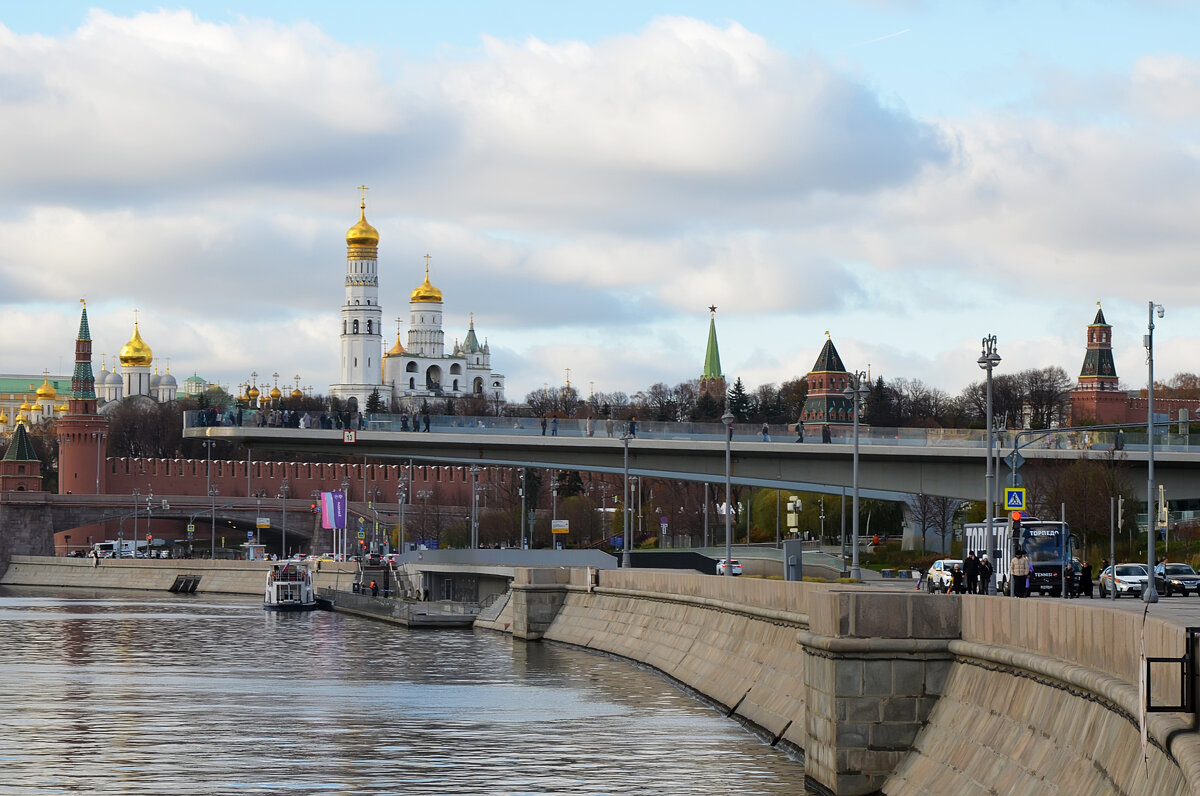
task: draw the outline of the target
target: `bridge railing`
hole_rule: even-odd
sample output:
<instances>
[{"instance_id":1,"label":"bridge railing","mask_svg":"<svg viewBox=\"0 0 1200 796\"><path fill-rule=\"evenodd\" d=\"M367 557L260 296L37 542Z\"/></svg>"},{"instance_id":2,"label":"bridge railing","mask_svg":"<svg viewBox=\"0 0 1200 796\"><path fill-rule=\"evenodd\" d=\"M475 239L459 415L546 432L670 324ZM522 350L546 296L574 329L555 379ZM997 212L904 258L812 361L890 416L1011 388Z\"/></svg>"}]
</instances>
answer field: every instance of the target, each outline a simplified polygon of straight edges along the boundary
<instances>
[{"instance_id":1,"label":"bridge railing","mask_svg":"<svg viewBox=\"0 0 1200 796\"><path fill-rule=\"evenodd\" d=\"M430 432L484 435L620 438L630 429L628 420L613 420L611 434L607 418L559 418L556 430L551 419L543 430L540 417L430 415ZM860 425L860 445L953 448L986 446L986 431L979 429L873 427ZM1147 437L1144 429L1092 431L1082 427L1054 433L1032 447L1104 452L1114 449L1145 450ZM636 420L636 437L687 440L723 440L721 425L715 422L673 422ZM406 423L401 415L369 412L353 424L357 430L414 433L412 422ZM344 429L343 418L323 413L295 413L288 428ZM1173 423L1155 436L1155 449L1190 451L1190 436ZM217 414L215 418L202 411L185 412L185 429L214 425L238 425L238 413ZM240 413L242 427L269 427L281 415L265 410L247 410ZM768 437L770 442L800 442L795 423L768 425ZM763 441L761 423L734 423L733 440L741 442ZM829 444L851 444L854 436L849 424L829 424ZM803 443L822 444L825 424L805 423ZM996 438L1000 450L1012 449L1018 429L998 432Z\"/></svg>"}]
</instances>

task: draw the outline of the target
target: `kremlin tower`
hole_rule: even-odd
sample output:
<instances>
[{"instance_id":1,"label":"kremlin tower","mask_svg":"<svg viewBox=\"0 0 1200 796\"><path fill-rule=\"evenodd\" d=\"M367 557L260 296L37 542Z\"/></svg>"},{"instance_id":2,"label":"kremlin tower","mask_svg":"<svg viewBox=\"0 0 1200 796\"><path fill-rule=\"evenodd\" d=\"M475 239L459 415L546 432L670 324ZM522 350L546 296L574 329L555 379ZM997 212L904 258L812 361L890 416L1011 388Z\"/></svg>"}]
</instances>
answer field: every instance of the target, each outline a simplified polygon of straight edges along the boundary
<instances>
[{"instance_id":1,"label":"kremlin tower","mask_svg":"<svg viewBox=\"0 0 1200 796\"><path fill-rule=\"evenodd\" d=\"M68 413L59 419L57 427L59 444L59 494L103 494L105 481L102 465L108 437L108 418L97 413L97 398L92 367L92 347L85 300L81 299L83 306L75 349L75 359Z\"/></svg>"}]
</instances>

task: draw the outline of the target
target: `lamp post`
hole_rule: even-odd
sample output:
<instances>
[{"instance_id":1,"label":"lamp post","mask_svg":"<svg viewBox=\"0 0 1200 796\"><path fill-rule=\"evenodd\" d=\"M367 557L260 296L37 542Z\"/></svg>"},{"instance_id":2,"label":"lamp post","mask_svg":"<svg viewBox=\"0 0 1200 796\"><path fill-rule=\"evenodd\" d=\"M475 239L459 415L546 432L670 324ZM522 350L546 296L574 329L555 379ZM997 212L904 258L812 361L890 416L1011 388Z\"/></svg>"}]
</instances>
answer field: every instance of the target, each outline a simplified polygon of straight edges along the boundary
<instances>
[{"instance_id":1,"label":"lamp post","mask_svg":"<svg viewBox=\"0 0 1200 796\"><path fill-rule=\"evenodd\" d=\"M980 368L986 371L986 440L987 458L985 480L986 502L986 553L991 566L995 568L996 548L993 527L993 518L995 511L994 499L995 495L994 485L995 473L993 465L993 371L1002 359L996 351L997 338L994 334L982 338L982 352L977 362ZM995 595L995 578L991 578L985 588L985 594Z\"/></svg>"},{"instance_id":2,"label":"lamp post","mask_svg":"<svg viewBox=\"0 0 1200 796\"><path fill-rule=\"evenodd\" d=\"M137 540L138 536L137 527L137 506L140 495L140 490L137 488L133 488L132 492L133 500L133 555L136 559L137 547Z\"/></svg>"},{"instance_id":3,"label":"lamp post","mask_svg":"<svg viewBox=\"0 0 1200 796\"><path fill-rule=\"evenodd\" d=\"M91 436L96 442L97 459L96 464L96 479L95 494L100 495L100 489L101 457L105 442L105 435L99 431L94 431Z\"/></svg>"},{"instance_id":4,"label":"lamp post","mask_svg":"<svg viewBox=\"0 0 1200 796\"><path fill-rule=\"evenodd\" d=\"M479 485L478 481L479 477L480 467L474 464L469 467L472 478L471 501L470 536L471 549L479 549L478 503L478 491Z\"/></svg>"},{"instance_id":5,"label":"lamp post","mask_svg":"<svg viewBox=\"0 0 1200 796\"><path fill-rule=\"evenodd\" d=\"M858 580L861 576L859 560L859 457L860 427L859 420L861 396L870 390L863 383L867 377L865 371L857 371L852 374L851 386L842 393L852 400L853 434L852 497L852 547L851 578Z\"/></svg>"},{"instance_id":6,"label":"lamp post","mask_svg":"<svg viewBox=\"0 0 1200 796\"><path fill-rule=\"evenodd\" d=\"M344 476L341 485L341 490L343 494L346 507L345 518L341 532L341 548L342 560L349 560L348 528L349 522L349 486L350 484L348 476ZM336 536L339 530L335 528L333 532L335 536L334 546L336 554L338 548Z\"/></svg>"},{"instance_id":7,"label":"lamp post","mask_svg":"<svg viewBox=\"0 0 1200 796\"><path fill-rule=\"evenodd\" d=\"M1148 406L1147 421L1148 443L1147 528L1147 571L1149 575L1143 597L1145 603L1156 603L1159 597L1156 591L1154 573L1155 564L1154 557L1156 537L1155 485L1154 476L1154 390L1153 345L1154 318L1156 313L1160 319L1164 317L1165 311L1163 305L1150 301L1148 305L1148 332L1144 341L1147 352L1148 372Z\"/></svg>"},{"instance_id":8,"label":"lamp post","mask_svg":"<svg viewBox=\"0 0 1200 796\"><path fill-rule=\"evenodd\" d=\"M282 540L281 544L283 556L285 560L289 557L287 552L286 537L287 499L289 493L290 487L288 479L284 478L281 483L280 492L282 515Z\"/></svg>"},{"instance_id":9,"label":"lamp post","mask_svg":"<svg viewBox=\"0 0 1200 796\"><path fill-rule=\"evenodd\" d=\"M426 489L418 491L416 495L418 499L422 500L424 504L422 514L422 538L427 534L428 508L428 501L433 491Z\"/></svg>"},{"instance_id":10,"label":"lamp post","mask_svg":"<svg viewBox=\"0 0 1200 796\"><path fill-rule=\"evenodd\" d=\"M201 443L206 449L206 470L207 492L210 497L212 514L211 517L211 523L210 560L215 560L215 493L211 481L211 466L212 448L216 440L205 440Z\"/></svg>"},{"instance_id":11,"label":"lamp post","mask_svg":"<svg viewBox=\"0 0 1200 796\"><path fill-rule=\"evenodd\" d=\"M725 558L724 575L729 577L733 576L732 557L731 512L731 443L733 428L734 416L727 406L725 411L721 418L725 431L725 520Z\"/></svg>"},{"instance_id":12,"label":"lamp post","mask_svg":"<svg viewBox=\"0 0 1200 796\"><path fill-rule=\"evenodd\" d=\"M372 510L373 520L371 539L371 552L380 552L380 548L378 534L378 510L376 505L382 492L378 486L373 486L371 492L371 498L368 503L368 507Z\"/></svg>"},{"instance_id":13,"label":"lamp post","mask_svg":"<svg viewBox=\"0 0 1200 796\"><path fill-rule=\"evenodd\" d=\"M629 498L630 494L629 485L629 446L632 436L628 430L621 438L624 446L623 463L624 480L622 506L623 516L623 544L622 567L631 568L631 554L630 550L632 542L629 509Z\"/></svg>"},{"instance_id":14,"label":"lamp post","mask_svg":"<svg viewBox=\"0 0 1200 796\"><path fill-rule=\"evenodd\" d=\"M519 492L520 504L520 522L519 539L522 549L527 549L531 546L526 542L526 503L525 492L526 468L522 467L519 472L520 484Z\"/></svg>"},{"instance_id":15,"label":"lamp post","mask_svg":"<svg viewBox=\"0 0 1200 796\"><path fill-rule=\"evenodd\" d=\"M402 554L406 552L405 523L405 511L407 496L407 485L402 484L398 487L397 496L397 501L399 505L399 519L400 523L399 534L399 541L400 545L399 552Z\"/></svg>"}]
</instances>

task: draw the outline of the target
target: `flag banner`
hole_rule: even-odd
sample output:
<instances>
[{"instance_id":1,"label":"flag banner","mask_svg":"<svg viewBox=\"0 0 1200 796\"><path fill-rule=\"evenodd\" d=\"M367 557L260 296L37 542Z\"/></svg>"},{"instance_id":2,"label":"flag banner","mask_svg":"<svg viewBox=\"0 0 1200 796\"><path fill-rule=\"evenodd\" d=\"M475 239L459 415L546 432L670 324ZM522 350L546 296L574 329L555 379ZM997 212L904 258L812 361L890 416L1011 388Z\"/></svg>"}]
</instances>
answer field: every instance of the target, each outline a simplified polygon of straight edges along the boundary
<instances>
[{"instance_id":1,"label":"flag banner","mask_svg":"<svg viewBox=\"0 0 1200 796\"><path fill-rule=\"evenodd\" d=\"M340 491L334 492L321 492L321 505L322 529L346 528L347 506L345 493Z\"/></svg>"}]
</instances>

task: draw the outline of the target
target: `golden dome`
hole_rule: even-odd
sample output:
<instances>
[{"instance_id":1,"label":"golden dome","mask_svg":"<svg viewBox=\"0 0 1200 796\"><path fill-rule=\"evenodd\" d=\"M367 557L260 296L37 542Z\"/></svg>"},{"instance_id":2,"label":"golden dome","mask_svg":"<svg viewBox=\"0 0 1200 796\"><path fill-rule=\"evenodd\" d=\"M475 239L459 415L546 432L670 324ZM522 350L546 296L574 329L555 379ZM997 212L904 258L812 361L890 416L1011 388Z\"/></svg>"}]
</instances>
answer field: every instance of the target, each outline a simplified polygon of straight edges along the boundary
<instances>
[{"instance_id":1,"label":"golden dome","mask_svg":"<svg viewBox=\"0 0 1200 796\"><path fill-rule=\"evenodd\" d=\"M282 394L277 385L271 389L270 394L271 399L276 401L281 398Z\"/></svg>"},{"instance_id":2,"label":"golden dome","mask_svg":"<svg viewBox=\"0 0 1200 796\"><path fill-rule=\"evenodd\" d=\"M412 291L410 299L411 303L441 303L443 299L442 291L432 285L429 279L429 273L428 264L426 264L425 280L422 284Z\"/></svg>"},{"instance_id":3,"label":"golden dome","mask_svg":"<svg viewBox=\"0 0 1200 796\"><path fill-rule=\"evenodd\" d=\"M303 398L303 393L298 387L291 392L290 397L294 399L298 399Z\"/></svg>"},{"instance_id":4,"label":"golden dome","mask_svg":"<svg viewBox=\"0 0 1200 796\"><path fill-rule=\"evenodd\" d=\"M257 399L260 394L259 390L253 386L247 391L247 396L252 400Z\"/></svg>"},{"instance_id":5,"label":"golden dome","mask_svg":"<svg viewBox=\"0 0 1200 796\"><path fill-rule=\"evenodd\" d=\"M52 399L57 397L57 392L53 386L49 382L47 377L41 386L36 390L36 394L39 399Z\"/></svg>"},{"instance_id":6,"label":"golden dome","mask_svg":"<svg viewBox=\"0 0 1200 796\"><path fill-rule=\"evenodd\" d=\"M0 410L0 425L5 425L8 423L9 419L6 413L2 410Z\"/></svg>"},{"instance_id":7,"label":"golden dome","mask_svg":"<svg viewBox=\"0 0 1200 796\"><path fill-rule=\"evenodd\" d=\"M23 412L19 412L14 421L16 425L23 424L27 424L27 420L26 416Z\"/></svg>"},{"instance_id":8,"label":"golden dome","mask_svg":"<svg viewBox=\"0 0 1200 796\"><path fill-rule=\"evenodd\" d=\"M397 337L395 345L387 352L386 356L394 356L406 354L406 350L401 343L399 333L397 333Z\"/></svg>"},{"instance_id":9,"label":"golden dome","mask_svg":"<svg viewBox=\"0 0 1200 796\"><path fill-rule=\"evenodd\" d=\"M34 410L35 408L31 403L27 395L25 399L18 409L22 412L29 412Z\"/></svg>"},{"instance_id":10,"label":"golden dome","mask_svg":"<svg viewBox=\"0 0 1200 796\"><path fill-rule=\"evenodd\" d=\"M137 322L135 322L135 328L133 336L120 350L119 359L123 366L151 366L153 359L152 349L141 338Z\"/></svg>"},{"instance_id":11,"label":"golden dome","mask_svg":"<svg viewBox=\"0 0 1200 796\"><path fill-rule=\"evenodd\" d=\"M69 403L64 403L56 406L56 411L60 413L65 413L69 412L70 408Z\"/></svg>"},{"instance_id":12,"label":"golden dome","mask_svg":"<svg viewBox=\"0 0 1200 796\"><path fill-rule=\"evenodd\" d=\"M365 201L360 205L360 220L347 231L346 238L347 245L353 247L377 247L379 240L379 232L365 220Z\"/></svg>"}]
</instances>

